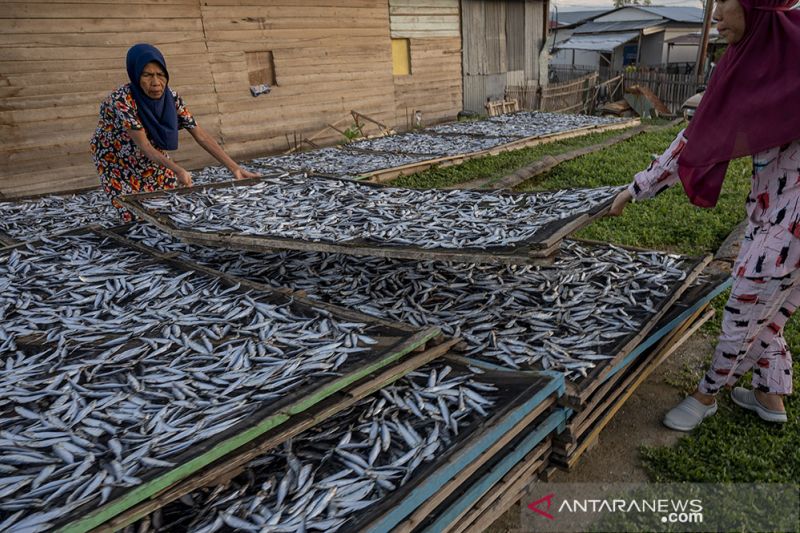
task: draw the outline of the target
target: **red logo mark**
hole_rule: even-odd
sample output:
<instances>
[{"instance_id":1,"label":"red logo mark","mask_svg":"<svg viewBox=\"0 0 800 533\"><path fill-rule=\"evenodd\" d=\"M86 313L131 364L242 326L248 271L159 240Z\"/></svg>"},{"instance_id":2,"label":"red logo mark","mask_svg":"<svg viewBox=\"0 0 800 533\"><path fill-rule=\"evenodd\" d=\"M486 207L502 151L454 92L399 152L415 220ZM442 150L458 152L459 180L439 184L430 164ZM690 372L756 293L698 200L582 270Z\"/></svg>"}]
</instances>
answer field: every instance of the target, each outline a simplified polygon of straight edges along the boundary
<instances>
[{"instance_id":1,"label":"red logo mark","mask_svg":"<svg viewBox=\"0 0 800 533\"><path fill-rule=\"evenodd\" d=\"M529 509L551 520L554 520L554 516L549 513L538 508L538 505L546 501L548 511L552 504L552 500L555 496L555 494L551 493L528 505Z\"/></svg>"}]
</instances>

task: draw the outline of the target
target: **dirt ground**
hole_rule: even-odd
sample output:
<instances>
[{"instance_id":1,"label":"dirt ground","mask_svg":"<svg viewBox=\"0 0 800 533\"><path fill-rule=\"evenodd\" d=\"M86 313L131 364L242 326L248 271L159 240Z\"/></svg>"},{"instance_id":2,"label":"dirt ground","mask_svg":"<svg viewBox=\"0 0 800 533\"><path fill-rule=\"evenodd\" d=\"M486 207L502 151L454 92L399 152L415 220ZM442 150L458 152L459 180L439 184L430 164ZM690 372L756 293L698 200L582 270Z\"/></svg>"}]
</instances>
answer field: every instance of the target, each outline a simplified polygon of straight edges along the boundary
<instances>
[{"instance_id":1,"label":"dirt ground","mask_svg":"<svg viewBox=\"0 0 800 533\"><path fill-rule=\"evenodd\" d=\"M698 332L689 339L640 386L617 413L601 434L598 442L583 455L572 472L558 472L552 481L556 483L589 482L632 482L647 481L648 477L641 464L638 450L640 446L668 446L674 444L682 434L668 429L661 424L662 416L683 397L677 389L666 382L685 374L689 370L701 375L705 359L713 353L714 339ZM488 529L488 533L512 533L520 529L520 511L518 503L509 510Z\"/></svg>"}]
</instances>

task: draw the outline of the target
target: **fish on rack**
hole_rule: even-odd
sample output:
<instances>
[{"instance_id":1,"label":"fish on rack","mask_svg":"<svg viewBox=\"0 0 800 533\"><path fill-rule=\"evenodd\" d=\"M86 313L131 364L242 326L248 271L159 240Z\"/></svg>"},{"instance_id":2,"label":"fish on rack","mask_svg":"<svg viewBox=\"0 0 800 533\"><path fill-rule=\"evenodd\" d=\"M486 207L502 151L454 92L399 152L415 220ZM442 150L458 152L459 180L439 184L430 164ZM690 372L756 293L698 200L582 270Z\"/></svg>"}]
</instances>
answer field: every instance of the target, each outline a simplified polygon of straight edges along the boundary
<instances>
[{"instance_id":1,"label":"fish on rack","mask_svg":"<svg viewBox=\"0 0 800 533\"><path fill-rule=\"evenodd\" d=\"M405 154L379 153L362 153L344 150L334 147L328 147L310 151L278 156L272 156L254 159L251 163L257 170L261 165L311 173L316 173L340 177L355 176L378 170L395 167L422 161L431 157Z\"/></svg>"},{"instance_id":2,"label":"fish on rack","mask_svg":"<svg viewBox=\"0 0 800 533\"><path fill-rule=\"evenodd\" d=\"M352 359L368 357L377 341L367 323L342 320L326 310L275 302L270 293L227 284L219 278L196 271L181 272L131 248L124 247L96 235L50 238L0 253L0 473L0 531L42 531L79 506L106 503L117 491L140 485L157 471L174 466L176 458L228 430L271 402L343 373Z\"/></svg>"},{"instance_id":3,"label":"fish on rack","mask_svg":"<svg viewBox=\"0 0 800 533\"><path fill-rule=\"evenodd\" d=\"M117 210L113 208L107 195L100 188L79 193L63 195L52 195L16 201L0 201L0 231L18 241L35 240L42 236L57 234L93 224L109 227L120 224ZM207 184L231 179L231 173L222 167L212 166L193 173L194 184ZM280 175L285 170L262 168L261 173ZM246 165L245 168L252 169Z\"/></svg>"},{"instance_id":4,"label":"fish on rack","mask_svg":"<svg viewBox=\"0 0 800 533\"><path fill-rule=\"evenodd\" d=\"M235 232L239 234L338 243L367 241L371 244L420 247L427 249L471 249L508 248L536 241L538 232L548 224L584 213L611 200L622 188L616 187L551 191L523 194L461 190L420 190L370 186L351 181L316 177L280 176L249 185L197 189L192 191L167 193L141 199L143 209L169 220L180 229L209 233Z\"/></svg>"},{"instance_id":5,"label":"fish on rack","mask_svg":"<svg viewBox=\"0 0 800 533\"><path fill-rule=\"evenodd\" d=\"M335 531L411 480L420 467L433 461L495 410L499 389L466 369L457 370L440 363L431 363L360 401L355 405L288 441L281 447L252 460L243 473L229 483L198 490L169 505L130 529L141 531L154 530L210 533L221 530L288 532L316 530Z\"/></svg>"},{"instance_id":6,"label":"fish on rack","mask_svg":"<svg viewBox=\"0 0 800 533\"><path fill-rule=\"evenodd\" d=\"M448 123L432 127L430 131L437 133L462 134L496 137L501 136L505 137L512 136L520 138L544 136L591 126L604 126L624 122L624 119L609 117L599 117L587 115L551 113L536 111L525 111L516 113L500 115L485 120Z\"/></svg>"},{"instance_id":7,"label":"fish on rack","mask_svg":"<svg viewBox=\"0 0 800 533\"><path fill-rule=\"evenodd\" d=\"M368 315L420 326L438 326L446 335L463 338L465 354L512 369L534 367L564 372L572 381L581 379L600 362L612 358L621 342L636 334L668 299L672 289L686 278L690 263L685 256L654 252L635 252L612 246L589 245L565 240L553 266L505 266L442 262L420 262L381 258L359 258L338 254L295 252L272 254L213 249L183 244L145 224L129 230L128 237L159 249L187 254L195 260L236 276L271 285L305 291L311 297L358 310Z\"/></svg>"},{"instance_id":8,"label":"fish on rack","mask_svg":"<svg viewBox=\"0 0 800 533\"><path fill-rule=\"evenodd\" d=\"M356 141L343 146L341 149L346 151L361 150L427 155L432 158L474 153L483 151L516 141L518 137L479 137L471 135L439 135L423 132L412 132L396 135Z\"/></svg>"}]
</instances>

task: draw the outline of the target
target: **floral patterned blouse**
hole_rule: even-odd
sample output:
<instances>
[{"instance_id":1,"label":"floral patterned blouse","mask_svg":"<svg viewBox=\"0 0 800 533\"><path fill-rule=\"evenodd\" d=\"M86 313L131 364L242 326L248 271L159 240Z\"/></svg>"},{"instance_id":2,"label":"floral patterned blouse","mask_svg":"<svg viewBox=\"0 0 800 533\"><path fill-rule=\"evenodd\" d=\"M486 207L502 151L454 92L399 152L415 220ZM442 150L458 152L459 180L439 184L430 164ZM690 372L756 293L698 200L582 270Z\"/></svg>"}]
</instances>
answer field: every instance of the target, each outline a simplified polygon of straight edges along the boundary
<instances>
[{"instance_id":1,"label":"floral patterned blouse","mask_svg":"<svg viewBox=\"0 0 800 533\"><path fill-rule=\"evenodd\" d=\"M745 202L749 225L739 256L734 267L734 274L748 277L785 276L800 268L800 139L783 146L771 148L753 156L753 169L751 190ZM678 182L678 158L688 141L681 131L668 149L645 170L637 174L628 189L636 201L651 198Z\"/></svg>"},{"instance_id":2,"label":"floral patterned blouse","mask_svg":"<svg viewBox=\"0 0 800 533\"><path fill-rule=\"evenodd\" d=\"M173 171L151 160L141 151L128 134L128 129L141 130L143 126L138 116L137 105L128 83L114 91L101 103L99 121L97 128L90 144L92 156L104 190L111 200L112 205L117 208L123 221L129 222L134 218L117 200L117 196L141 192L148 192L176 187L177 181ZM172 90L178 115L178 128L191 129L196 126L196 122L183 100L176 92ZM167 158L167 152L159 149Z\"/></svg>"}]
</instances>

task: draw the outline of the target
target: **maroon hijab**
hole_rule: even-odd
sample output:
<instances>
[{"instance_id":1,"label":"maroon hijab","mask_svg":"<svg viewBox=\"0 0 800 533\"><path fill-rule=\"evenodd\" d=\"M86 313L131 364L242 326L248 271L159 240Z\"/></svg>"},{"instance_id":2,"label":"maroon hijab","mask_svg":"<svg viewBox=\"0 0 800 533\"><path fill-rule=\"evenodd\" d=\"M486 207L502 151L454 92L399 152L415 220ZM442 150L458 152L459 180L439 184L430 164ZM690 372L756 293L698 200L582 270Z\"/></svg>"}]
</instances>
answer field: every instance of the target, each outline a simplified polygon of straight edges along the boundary
<instances>
[{"instance_id":1,"label":"maroon hijab","mask_svg":"<svg viewBox=\"0 0 800 533\"><path fill-rule=\"evenodd\" d=\"M699 106L685 133L688 141L679 158L679 175L688 197L693 204L703 207L712 207L716 205L729 162L733 159L750 155L800 139L800 10L789 11L798 0L740 0L745 12L746 23L745 34L740 42L730 45L718 63Z\"/></svg>"}]
</instances>

